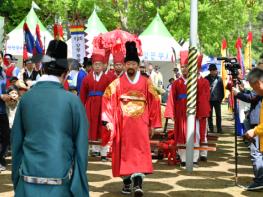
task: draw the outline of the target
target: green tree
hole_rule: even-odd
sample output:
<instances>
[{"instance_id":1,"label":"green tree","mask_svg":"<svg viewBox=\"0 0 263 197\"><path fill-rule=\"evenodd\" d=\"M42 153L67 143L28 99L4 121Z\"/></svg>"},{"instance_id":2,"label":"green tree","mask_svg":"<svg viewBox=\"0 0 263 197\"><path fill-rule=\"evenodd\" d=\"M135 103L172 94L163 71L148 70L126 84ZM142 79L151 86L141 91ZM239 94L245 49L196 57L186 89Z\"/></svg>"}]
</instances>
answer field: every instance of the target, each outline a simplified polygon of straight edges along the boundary
<instances>
[{"instance_id":1,"label":"green tree","mask_svg":"<svg viewBox=\"0 0 263 197\"><path fill-rule=\"evenodd\" d=\"M85 22L91 14L95 8L98 15L108 30L112 30L118 27L133 33L140 34L150 23L158 11L168 29L177 41L182 38L188 40L190 32L190 0L98 0L35 0L41 9L36 11L41 21L52 30L55 18L60 16L65 28L77 18L81 19ZM247 33L251 26L254 37L253 50L254 57L257 58L262 50L262 45L259 40L263 23L263 0L199 0L198 11L199 9L199 34L200 48L203 53L210 55L220 55L221 42L224 37L228 40L229 54L236 54L236 50L234 47L237 37L241 35L245 46ZM5 17L6 24L5 31L9 32L16 27L19 23L26 15L31 7L31 0L4 0L0 2L0 15Z\"/></svg>"}]
</instances>

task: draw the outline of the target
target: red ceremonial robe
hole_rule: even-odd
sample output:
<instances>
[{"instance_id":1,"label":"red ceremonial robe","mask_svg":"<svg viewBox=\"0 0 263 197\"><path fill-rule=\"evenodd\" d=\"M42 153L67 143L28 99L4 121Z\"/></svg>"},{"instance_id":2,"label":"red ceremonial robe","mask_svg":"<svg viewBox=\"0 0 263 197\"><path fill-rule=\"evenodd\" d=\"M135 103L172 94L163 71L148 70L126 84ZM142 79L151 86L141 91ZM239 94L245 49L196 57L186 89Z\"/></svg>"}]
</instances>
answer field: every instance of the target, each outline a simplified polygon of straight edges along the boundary
<instances>
[{"instance_id":1,"label":"red ceremonial robe","mask_svg":"<svg viewBox=\"0 0 263 197\"><path fill-rule=\"evenodd\" d=\"M6 84L6 88L9 88L10 84L10 78L13 77L13 72L15 68L15 67L12 63L5 71L7 79Z\"/></svg>"},{"instance_id":2,"label":"red ceremonial robe","mask_svg":"<svg viewBox=\"0 0 263 197\"><path fill-rule=\"evenodd\" d=\"M104 74L105 74L110 81L110 82L114 81L117 77L115 75L113 70L109 69L107 70L106 70Z\"/></svg>"},{"instance_id":3,"label":"red ceremonial robe","mask_svg":"<svg viewBox=\"0 0 263 197\"><path fill-rule=\"evenodd\" d=\"M199 121L200 129L199 127L200 135L200 142L206 142L207 129L206 128L206 119L209 117L210 113L210 85L208 80L200 76L198 79L197 84L197 94L196 113L196 119L200 120Z\"/></svg>"},{"instance_id":4,"label":"red ceremonial robe","mask_svg":"<svg viewBox=\"0 0 263 197\"><path fill-rule=\"evenodd\" d=\"M107 86L109 85L110 81L103 73L99 81L94 80L94 72L90 72L83 80L81 87L80 94L80 98L85 107L88 120L90 125L88 135L89 133L89 140L91 140L95 141L102 138L101 137L102 124L101 119L101 106L102 96Z\"/></svg>"},{"instance_id":5,"label":"red ceremonial robe","mask_svg":"<svg viewBox=\"0 0 263 197\"><path fill-rule=\"evenodd\" d=\"M149 128L157 128L161 127L161 110L159 97L152 84L151 80L141 75L137 72L139 79L134 85L129 81L126 73L112 82L105 91L102 102L102 120L113 123L112 162L112 168L113 176L127 176L136 173L144 173L148 174L153 172L149 135Z\"/></svg>"},{"instance_id":6,"label":"red ceremonial robe","mask_svg":"<svg viewBox=\"0 0 263 197\"><path fill-rule=\"evenodd\" d=\"M175 142L177 144L185 144L187 135L187 116L186 112L187 106L187 90L185 78L181 77L175 81L172 85L171 90L169 95L165 112L164 116L168 118L174 118L174 122ZM210 107L210 87L209 83L205 78L199 77L197 84L197 92L196 115L196 119L199 119L200 127L200 141L204 141L205 138L206 120L205 118L209 117Z\"/></svg>"},{"instance_id":7,"label":"red ceremonial robe","mask_svg":"<svg viewBox=\"0 0 263 197\"><path fill-rule=\"evenodd\" d=\"M186 115L187 93L186 80L182 77L181 77L174 81L172 85L168 98L164 116L167 118L173 118L174 120L174 128L175 144L184 144L186 143L187 129L187 113Z\"/></svg>"}]
</instances>

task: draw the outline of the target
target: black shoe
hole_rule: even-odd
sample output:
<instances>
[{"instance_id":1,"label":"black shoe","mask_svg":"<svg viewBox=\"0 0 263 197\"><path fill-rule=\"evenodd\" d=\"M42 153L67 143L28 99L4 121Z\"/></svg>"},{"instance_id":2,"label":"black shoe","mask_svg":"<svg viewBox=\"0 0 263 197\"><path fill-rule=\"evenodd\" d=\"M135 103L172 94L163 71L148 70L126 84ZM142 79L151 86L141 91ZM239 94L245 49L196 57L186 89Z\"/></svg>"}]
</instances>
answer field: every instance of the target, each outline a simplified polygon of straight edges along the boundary
<instances>
[{"instance_id":1,"label":"black shoe","mask_svg":"<svg viewBox=\"0 0 263 197\"><path fill-rule=\"evenodd\" d=\"M108 161L108 158L105 156L101 156L101 161L106 162Z\"/></svg>"},{"instance_id":2,"label":"black shoe","mask_svg":"<svg viewBox=\"0 0 263 197\"><path fill-rule=\"evenodd\" d=\"M250 184L246 189L248 191L252 191L259 190L263 189L263 183L258 183L254 182Z\"/></svg>"},{"instance_id":3,"label":"black shoe","mask_svg":"<svg viewBox=\"0 0 263 197\"><path fill-rule=\"evenodd\" d=\"M222 134L223 134L223 133L222 129L217 129L217 133Z\"/></svg>"},{"instance_id":4,"label":"black shoe","mask_svg":"<svg viewBox=\"0 0 263 197\"><path fill-rule=\"evenodd\" d=\"M6 169L6 166L0 164L0 172L3 171L7 170Z\"/></svg>"},{"instance_id":5,"label":"black shoe","mask_svg":"<svg viewBox=\"0 0 263 197\"><path fill-rule=\"evenodd\" d=\"M186 162L181 162L180 166L182 167L186 167Z\"/></svg>"},{"instance_id":6,"label":"black shoe","mask_svg":"<svg viewBox=\"0 0 263 197\"><path fill-rule=\"evenodd\" d=\"M200 159L200 161L207 162L207 157L203 156L201 156Z\"/></svg>"},{"instance_id":7,"label":"black shoe","mask_svg":"<svg viewBox=\"0 0 263 197\"><path fill-rule=\"evenodd\" d=\"M93 157L97 157L101 155L100 154L99 152L92 152L91 156Z\"/></svg>"},{"instance_id":8,"label":"black shoe","mask_svg":"<svg viewBox=\"0 0 263 197\"><path fill-rule=\"evenodd\" d=\"M143 180L141 176L135 176L135 178L134 176L132 180L133 182L133 187L134 193L134 197L142 197L143 195L142 184Z\"/></svg>"},{"instance_id":9,"label":"black shoe","mask_svg":"<svg viewBox=\"0 0 263 197\"><path fill-rule=\"evenodd\" d=\"M127 195L131 194L132 190L131 192L131 184L127 184L126 186L125 183L122 189L121 193Z\"/></svg>"},{"instance_id":10,"label":"black shoe","mask_svg":"<svg viewBox=\"0 0 263 197\"><path fill-rule=\"evenodd\" d=\"M140 186L135 186L137 187L134 187L134 197L142 197L143 196L143 192L142 188L138 187Z\"/></svg>"},{"instance_id":11,"label":"black shoe","mask_svg":"<svg viewBox=\"0 0 263 197\"><path fill-rule=\"evenodd\" d=\"M198 168L199 167L198 162L193 162L193 167Z\"/></svg>"}]
</instances>

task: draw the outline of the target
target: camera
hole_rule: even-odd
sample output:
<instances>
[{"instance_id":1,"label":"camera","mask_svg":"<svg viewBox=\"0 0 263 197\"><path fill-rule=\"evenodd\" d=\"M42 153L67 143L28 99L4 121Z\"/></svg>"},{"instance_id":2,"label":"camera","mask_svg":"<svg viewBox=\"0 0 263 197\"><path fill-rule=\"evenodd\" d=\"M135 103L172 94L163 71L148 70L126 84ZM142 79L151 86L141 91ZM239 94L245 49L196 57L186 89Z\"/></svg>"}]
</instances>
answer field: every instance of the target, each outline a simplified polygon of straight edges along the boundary
<instances>
[{"instance_id":1,"label":"camera","mask_svg":"<svg viewBox=\"0 0 263 197\"><path fill-rule=\"evenodd\" d=\"M233 79L237 79L239 73L238 70L242 68L241 67L239 63L238 63L236 58L219 57L218 57L217 60L221 60L225 61L225 69L228 70L230 74L233 78Z\"/></svg>"}]
</instances>

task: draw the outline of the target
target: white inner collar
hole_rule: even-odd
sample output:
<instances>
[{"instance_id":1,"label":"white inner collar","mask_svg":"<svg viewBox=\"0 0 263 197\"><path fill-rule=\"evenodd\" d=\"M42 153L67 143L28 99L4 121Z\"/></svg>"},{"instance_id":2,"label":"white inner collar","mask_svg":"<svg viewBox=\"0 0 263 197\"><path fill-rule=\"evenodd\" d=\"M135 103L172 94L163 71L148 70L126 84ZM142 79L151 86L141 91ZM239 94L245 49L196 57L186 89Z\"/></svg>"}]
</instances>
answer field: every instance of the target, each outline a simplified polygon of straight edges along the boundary
<instances>
[{"instance_id":1,"label":"white inner collar","mask_svg":"<svg viewBox=\"0 0 263 197\"><path fill-rule=\"evenodd\" d=\"M59 79L59 77L53 75L49 75L45 74L41 76L37 81L38 82L45 81L49 81L61 83Z\"/></svg>"},{"instance_id":2,"label":"white inner collar","mask_svg":"<svg viewBox=\"0 0 263 197\"><path fill-rule=\"evenodd\" d=\"M126 76L127 76L127 78L131 84L135 84L139 81L140 75L140 71L137 71L135 75L135 78L132 80L130 79L127 73L128 72L125 72Z\"/></svg>"},{"instance_id":3,"label":"white inner collar","mask_svg":"<svg viewBox=\"0 0 263 197\"><path fill-rule=\"evenodd\" d=\"M96 75L94 71L93 74L94 80L98 82L100 79L103 73L103 71L101 71L99 75Z\"/></svg>"}]
</instances>

